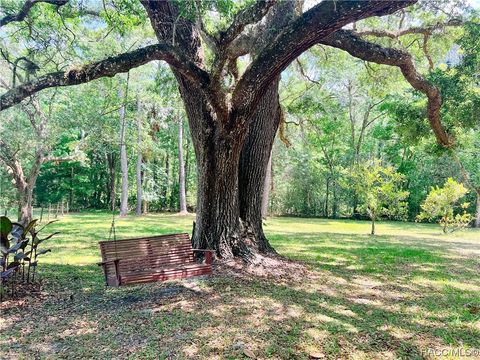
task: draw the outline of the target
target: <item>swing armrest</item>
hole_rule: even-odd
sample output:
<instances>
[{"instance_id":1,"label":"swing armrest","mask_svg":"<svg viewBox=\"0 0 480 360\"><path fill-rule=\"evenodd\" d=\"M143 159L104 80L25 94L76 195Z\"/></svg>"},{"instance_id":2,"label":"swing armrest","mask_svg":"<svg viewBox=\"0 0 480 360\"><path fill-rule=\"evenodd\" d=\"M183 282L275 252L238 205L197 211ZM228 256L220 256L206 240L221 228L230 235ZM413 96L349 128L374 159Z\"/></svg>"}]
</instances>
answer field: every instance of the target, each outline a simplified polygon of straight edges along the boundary
<instances>
[{"instance_id":1,"label":"swing armrest","mask_svg":"<svg viewBox=\"0 0 480 360\"><path fill-rule=\"evenodd\" d=\"M205 255L205 263L208 264L212 264L213 260L213 257L216 251L215 250L199 249L193 249L191 250L195 253L204 253Z\"/></svg>"},{"instance_id":2,"label":"swing armrest","mask_svg":"<svg viewBox=\"0 0 480 360\"><path fill-rule=\"evenodd\" d=\"M108 260L97 263L98 266L102 266L104 270L105 277L105 281L107 286L110 285L117 286L121 285L121 279L119 269L119 261L122 259L116 259L112 260ZM109 282L109 279L107 273L107 269L106 265L108 264L112 264L113 263L114 265L114 271L115 281L112 283Z\"/></svg>"},{"instance_id":3,"label":"swing armrest","mask_svg":"<svg viewBox=\"0 0 480 360\"><path fill-rule=\"evenodd\" d=\"M98 266L103 266L107 264L119 262L119 261L123 259L115 259L113 260L108 260L100 262L97 263Z\"/></svg>"}]
</instances>

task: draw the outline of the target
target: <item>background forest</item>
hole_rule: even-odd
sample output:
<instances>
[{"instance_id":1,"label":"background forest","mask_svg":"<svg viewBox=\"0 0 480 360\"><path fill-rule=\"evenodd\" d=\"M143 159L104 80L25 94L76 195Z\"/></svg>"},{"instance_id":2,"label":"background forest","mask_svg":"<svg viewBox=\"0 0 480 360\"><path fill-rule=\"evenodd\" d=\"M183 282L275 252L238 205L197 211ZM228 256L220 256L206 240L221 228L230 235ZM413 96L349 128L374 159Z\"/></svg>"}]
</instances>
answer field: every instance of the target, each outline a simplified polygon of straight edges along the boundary
<instances>
[{"instance_id":1,"label":"background forest","mask_svg":"<svg viewBox=\"0 0 480 360\"><path fill-rule=\"evenodd\" d=\"M410 87L398 69L362 61L334 48L318 45L300 57L282 75L280 93L283 116L273 149L265 186L265 214L343 218L360 218L366 215L361 206L361 194L355 184L363 179L357 176L362 166L375 162L383 167L390 167L402 177L397 191L405 191L407 206L400 211L386 213L388 218L402 220L415 220L427 195L433 186L441 186L451 177L467 187L468 212L475 214L480 227L480 110L478 26L478 14L467 4L438 1L410 8L396 15L365 20L363 26L372 28L380 22L392 32L367 34L383 45L404 49L414 56L418 70L440 88L443 98L442 117L447 130L456 136L455 148L446 149L437 145L427 119L425 97ZM18 185L18 175L22 172L30 188L34 208L67 207L71 211L94 209L145 212L195 210L197 177L194 152L185 114L175 81L167 64L153 62L124 74L74 87L45 90L17 107L2 112L0 126L1 140L9 145L0 148L0 159L3 165L17 162L18 174L9 166L0 166L0 208L11 215L28 195ZM81 3L54 8L42 3L28 15L35 21L10 26L1 32L0 86L6 89L33 74L38 66L61 69L68 63L82 62L120 52L153 40L154 36L145 19L121 0L112 8L101 8ZM428 32L394 33L399 22L427 28ZM60 21L56 11L64 15Z\"/></svg>"}]
</instances>

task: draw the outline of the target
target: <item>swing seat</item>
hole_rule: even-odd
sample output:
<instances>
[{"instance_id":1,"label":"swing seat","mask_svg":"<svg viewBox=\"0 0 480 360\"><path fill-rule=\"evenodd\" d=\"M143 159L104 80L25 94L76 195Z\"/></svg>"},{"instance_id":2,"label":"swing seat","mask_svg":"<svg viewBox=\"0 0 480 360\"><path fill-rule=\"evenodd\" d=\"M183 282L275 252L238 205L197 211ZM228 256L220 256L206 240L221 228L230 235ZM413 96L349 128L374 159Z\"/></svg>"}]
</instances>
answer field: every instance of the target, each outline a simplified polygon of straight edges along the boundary
<instances>
[{"instance_id":1,"label":"swing seat","mask_svg":"<svg viewBox=\"0 0 480 360\"><path fill-rule=\"evenodd\" d=\"M191 277L211 274L214 250L206 250L192 249L191 242L188 233L139 238L110 241L103 241L99 242L103 262L97 264L103 268L107 286L119 286ZM199 254L204 254L204 264L196 261Z\"/></svg>"}]
</instances>

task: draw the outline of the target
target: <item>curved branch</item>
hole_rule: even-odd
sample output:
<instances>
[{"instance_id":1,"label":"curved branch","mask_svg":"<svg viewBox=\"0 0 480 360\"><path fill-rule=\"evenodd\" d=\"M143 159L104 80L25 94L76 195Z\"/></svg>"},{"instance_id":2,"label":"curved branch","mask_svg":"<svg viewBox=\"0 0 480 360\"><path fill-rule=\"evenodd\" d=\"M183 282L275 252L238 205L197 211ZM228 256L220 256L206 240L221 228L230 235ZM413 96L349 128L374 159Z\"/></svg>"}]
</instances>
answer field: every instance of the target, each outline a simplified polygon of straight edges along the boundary
<instances>
[{"instance_id":1,"label":"curved branch","mask_svg":"<svg viewBox=\"0 0 480 360\"><path fill-rule=\"evenodd\" d=\"M319 43L343 50L356 57L366 61L387 65L399 67L406 80L410 83L412 87L426 95L428 99L427 109L429 122L438 142L445 147L452 147L454 144L453 140L447 133L442 125L440 111L442 103L442 99L439 89L421 76L416 69L412 56L408 53L404 51L392 48L386 48L374 43L366 41L357 36L352 31L340 30L319 41Z\"/></svg>"},{"instance_id":2,"label":"curved branch","mask_svg":"<svg viewBox=\"0 0 480 360\"><path fill-rule=\"evenodd\" d=\"M31 8L37 3L46 3L61 6L65 5L70 0L26 0L24 4L17 14L7 15L0 19L0 27L7 25L9 23L22 21L28 14Z\"/></svg>"},{"instance_id":3,"label":"curved branch","mask_svg":"<svg viewBox=\"0 0 480 360\"><path fill-rule=\"evenodd\" d=\"M225 47L234 41L240 33L244 30L247 25L254 24L260 21L266 15L269 10L278 0L260 0L250 6L239 12L234 18L231 25L229 26L227 30L220 32L217 37L218 39L219 47Z\"/></svg>"},{"instance_id":4,"label":"curved branch","mask_svg":"<svg viewBox=\"0 0 480 360\"><path fill-rule=\"evenodd\" d=\"M435 24L427 26L419 27L421 26L402 29L396 31L392 31L380 29L367 29L363 30L355 31L355 34L361 36L386 37L394 39L398 38L405 35L414 34L419 34L428 36L437 30L441 30L447 27L453 26L451 27L459 26L463 25L463 21L459 19L452 19L446 22L439 22Z\"/></svg>"},{"instance_id":5,"label":"curved branch","mask_svg":"<svg viewBox=\"0 0 480 360\"><path fill-rule=\"evenodd\" d=\"M376 1L364 0L362 1L323 1L306 12L300 17L285 28L278 37L262 50L256 59L248 67L239 81L232 95L233 111L240 116L248 116L255 107L262 93L275 77L279 75L292 61L323 38L352 22L369 17L386 15L417 2L417 0L394 0Z\"/></svg>"},{"instance_id":6,"label":"curved branch","mask_svg":"<svg viewBox=\"0 0 480 360\"><path fill-rule=\"evenodd\" d=\"M122 54L75 68L71 68L64 71L55 72L44 75L32 81L20 85L11 89L0 96L0 111L4 110L20 102L29 96L47 88L62 86L68 86L82 84L103 77L112 77L119 73L123 73L154 60L164 60L175 68L183 75L187 78L205 87L209 85L209 77L207 73L189 61L177 51L173 46L165 44L156 44Z\"/></svg>"}]
</instances>

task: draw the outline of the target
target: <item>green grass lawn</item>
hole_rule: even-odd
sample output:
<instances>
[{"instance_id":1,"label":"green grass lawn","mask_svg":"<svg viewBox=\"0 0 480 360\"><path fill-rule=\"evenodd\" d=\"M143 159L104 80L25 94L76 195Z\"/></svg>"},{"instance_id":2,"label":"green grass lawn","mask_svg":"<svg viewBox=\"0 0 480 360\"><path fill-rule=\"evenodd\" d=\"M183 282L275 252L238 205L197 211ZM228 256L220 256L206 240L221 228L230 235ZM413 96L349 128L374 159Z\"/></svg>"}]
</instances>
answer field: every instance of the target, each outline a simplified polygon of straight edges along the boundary
<instances>
[{"instance_id":1,"label":"green grass lawn","mask_svg":"<svg viewBox=\"0 0 480 360\"><path fill-rule=\"evenodd\" d=\"M108 238L111 216L100 212L66 216L50 227L50 231L62 231L60 235L49 242L52 252L43 258L39 270L43 283L41 296L6 302L0 306L0 358L169 358L236 359L254 355L258 358L308 359L311 354L333 359L411 359L428 357L426 349L480 349L480 231L468 230L445 236L437 225L388 222L378 223L378 236L369 236L369 222L291 218L273 218L266 221L265 230L272 244L282 256L307 264L307 270L292 270L292 274L261 277L219 266L212 277L105 290L101 269L94 264L99 260L98 241ZM191 231L193 216L181 217L173 215L150 215L142 218L130 217L117 221L117 234L119 238L156 234Z\"/></svg>"}]
</instances>

